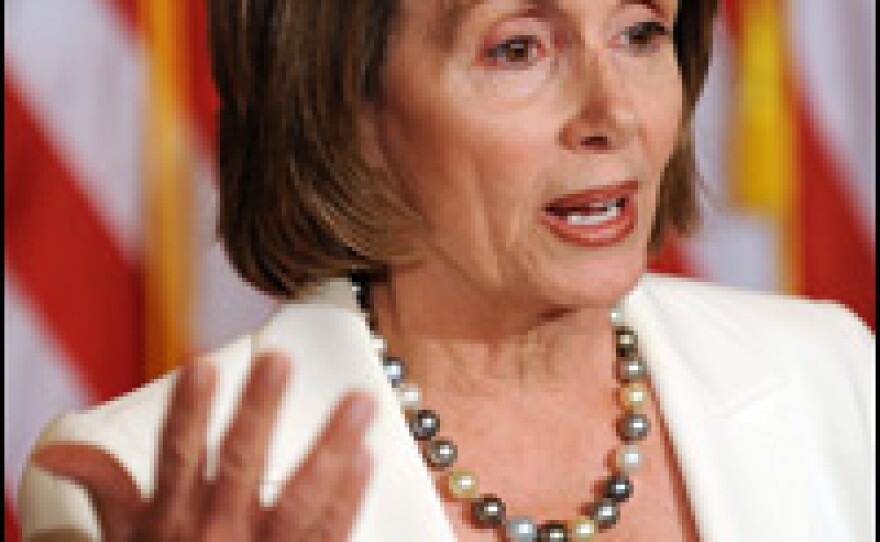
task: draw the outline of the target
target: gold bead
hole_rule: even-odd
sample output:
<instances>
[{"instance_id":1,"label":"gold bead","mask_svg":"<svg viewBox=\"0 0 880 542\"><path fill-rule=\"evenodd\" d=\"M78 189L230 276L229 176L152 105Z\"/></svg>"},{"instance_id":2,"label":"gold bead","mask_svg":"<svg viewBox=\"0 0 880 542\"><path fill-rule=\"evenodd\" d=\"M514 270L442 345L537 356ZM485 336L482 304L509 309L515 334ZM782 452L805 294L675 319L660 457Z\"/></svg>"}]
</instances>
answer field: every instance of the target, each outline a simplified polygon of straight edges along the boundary
<instances>
[{"instance_id":1,"label":"gold bead","mask_svg":"<svg viewBox=\"0 0 880 542\"><path fill-rule=\"evenodd\" d=\"M643 382L635 382L626 385L620 388L620 400L623 407L628 410L637 411L642 410L648 399L648 388Z\"/></svg>"},{"instance_id":2,"label":"gold bead","mask_svg":"<svg viewBox=\"0 0 880 542\"><path fill-rule=\"evenodd\" d=\"M569 529L572 541L581 541L592 540L598 532L598 526L594 519L584 516L578 516L570 522Z\"/></svg>"},{"instance_id":3,"label":"gold bead","mask_svg":"<svg viewBox=\"0 0 880 542\"><path fill-rule=\"evenodd\" d=\"M477 496L478 492L478 482L476 477L472 472L464 470L454 470L449 473L448 482L448 489L450 493L454 498L463 500L472 498Z\"/></svg>"}]
</instances>

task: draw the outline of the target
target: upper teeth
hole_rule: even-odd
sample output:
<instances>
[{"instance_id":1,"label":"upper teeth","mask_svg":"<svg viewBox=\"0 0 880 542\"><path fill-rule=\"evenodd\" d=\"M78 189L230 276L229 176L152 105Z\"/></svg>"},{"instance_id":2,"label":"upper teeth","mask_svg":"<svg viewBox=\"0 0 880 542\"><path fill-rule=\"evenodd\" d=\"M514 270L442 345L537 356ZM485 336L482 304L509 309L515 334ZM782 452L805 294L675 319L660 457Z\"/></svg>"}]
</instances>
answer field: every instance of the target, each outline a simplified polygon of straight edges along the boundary
<instances>
[{"instance_id":1,"label":"upper teeth","mask_svg":"<svg viewBox=\"0 0 880 542\"><path fill-rule=\"evenodd\" d=\"M612 206L616 204L617 200L609 200L605 201L599 202L594 202L587 205L587 209L591 211L603 211Z\"/></svg>"},{"instance_id":2,"label":"upper teeth","mask_svg":"<svg viewBox=\"0 0 880 542\"><path fill-rule=\"evenodd\" d=\"M624 202L624 198L616 198L618 199L608 200L603 202L591 203L586 208L591 212L587 215L576 211L565 215L565 219L568 224L575 225L594 225L602 223L615 218L620 215L621 209Z\"/></svg>"}]
</instances>

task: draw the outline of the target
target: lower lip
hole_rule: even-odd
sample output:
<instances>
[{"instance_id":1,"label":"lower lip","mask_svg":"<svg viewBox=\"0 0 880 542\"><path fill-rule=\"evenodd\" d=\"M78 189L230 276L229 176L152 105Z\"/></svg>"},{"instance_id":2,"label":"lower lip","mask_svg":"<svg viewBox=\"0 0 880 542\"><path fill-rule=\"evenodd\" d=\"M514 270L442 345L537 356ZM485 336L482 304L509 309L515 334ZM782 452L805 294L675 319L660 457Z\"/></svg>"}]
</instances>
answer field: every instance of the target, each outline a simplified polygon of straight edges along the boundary
<instances>
[{"instance_id":1,"label":"lower lip","mask_svg":"<svg viewBox=\"0 0 880 542\"><path fill-rule=\"evenodd\" d=\"M630 194L625 197L625 202L620 210L619 215L600 224L588 225L577 225L568 223L565 218L544 211L542 215L542 222L561 239L565 242L588 248L599 248L613 245L627 238L634 229L637 221L637 212L634 194Z\"/></svg>"}]
</instances>

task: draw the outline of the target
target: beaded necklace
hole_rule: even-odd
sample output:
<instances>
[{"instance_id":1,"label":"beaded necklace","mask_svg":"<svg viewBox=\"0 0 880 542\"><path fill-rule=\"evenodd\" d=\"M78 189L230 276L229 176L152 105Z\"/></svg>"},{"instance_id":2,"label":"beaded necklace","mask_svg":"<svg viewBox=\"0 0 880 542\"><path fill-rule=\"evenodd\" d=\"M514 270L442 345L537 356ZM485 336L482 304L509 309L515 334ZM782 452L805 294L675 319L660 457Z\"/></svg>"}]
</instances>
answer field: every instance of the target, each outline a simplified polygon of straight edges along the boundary
<instances>
[{"instance_id":1,"label":"beaded necklace","mask_svg":"<svg viewBox=\"0 0 880 542\"><path fill-rule=\"evenodd\" d=\"M445 473L447 491L451 497L469 506L469 518L476 529L493 529L510 542L561 542L594 540L599 534L615 525L619 520L621 504L632 495L633 485L630 476L642 464L642 452L635 443L645 438L649 431L650 423L643 411L648 398L647 367L639 354L636 335L633 329L625 325L621 311L616 309L611 312L617 357L616 376L620 383L619 398L623 412L617 423L617 431L622 443L613 453L613 472L603 481L601 497L584 506L585 513L565 521L551 520L538 523L529 516L508 516L504 501L495 494L480 494L477 476L467 469L453 467L457 458L457 447L451 439L438 436L440 420L435 412L421 405L421 391L417 384L406 380L407 374L404 360L386 352L386 343L376 330L369 289L369 278L356 273L352 278L353 290L372 334L374 348L382 361L384 371L396 393L412 436L419 445L428 468Z\"/></svg>"}]
</instances>

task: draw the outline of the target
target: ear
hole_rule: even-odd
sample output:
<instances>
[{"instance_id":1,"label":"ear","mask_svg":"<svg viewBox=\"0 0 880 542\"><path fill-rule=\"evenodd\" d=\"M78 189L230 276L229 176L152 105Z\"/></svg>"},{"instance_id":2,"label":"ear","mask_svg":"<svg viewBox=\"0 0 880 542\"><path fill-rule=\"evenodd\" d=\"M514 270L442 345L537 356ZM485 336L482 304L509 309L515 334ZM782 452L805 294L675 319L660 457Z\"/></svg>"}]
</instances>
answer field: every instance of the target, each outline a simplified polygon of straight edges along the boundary
<instances>
[{"instance_id":1,"label":"ear","mask_svg":"<svg viewBox=\"0 0 880 542\"><path fill-rule=\"evenodd\" d=\"M379 106L373 102L364 102L361 107L356 120L357 124L358 144L360 154L367 166L371 169L383 172L388 172L388 166L381 141L379 123Z\"/></svg>"}]
</instances>

